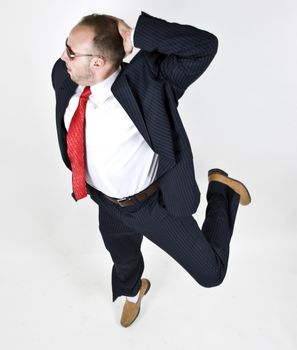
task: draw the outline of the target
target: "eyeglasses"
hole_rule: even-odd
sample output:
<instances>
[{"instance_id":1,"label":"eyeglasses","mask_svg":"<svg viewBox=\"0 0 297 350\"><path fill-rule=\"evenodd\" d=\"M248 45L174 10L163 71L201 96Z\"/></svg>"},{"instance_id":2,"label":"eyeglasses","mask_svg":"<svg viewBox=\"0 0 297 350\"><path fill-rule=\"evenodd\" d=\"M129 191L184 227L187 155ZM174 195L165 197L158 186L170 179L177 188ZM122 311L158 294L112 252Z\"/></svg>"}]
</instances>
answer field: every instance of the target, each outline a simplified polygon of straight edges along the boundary
<instances>
[{"instance_id":1,"label":"eyeglasses","mask_svg":"<svg viewBox=\"0 0 297 350\"><path fill-rule=\"evenodd\" d=\"M97 54L98 55L90 54L82 54L74 53L70 47L67 43L68 37L65 42L65 50L67 55L69 59L69 60L73 60L77 57L83 57L87 56L92 57L99 57L103 59L104 59L104 57Z\"/></svg>"}]
</instances>

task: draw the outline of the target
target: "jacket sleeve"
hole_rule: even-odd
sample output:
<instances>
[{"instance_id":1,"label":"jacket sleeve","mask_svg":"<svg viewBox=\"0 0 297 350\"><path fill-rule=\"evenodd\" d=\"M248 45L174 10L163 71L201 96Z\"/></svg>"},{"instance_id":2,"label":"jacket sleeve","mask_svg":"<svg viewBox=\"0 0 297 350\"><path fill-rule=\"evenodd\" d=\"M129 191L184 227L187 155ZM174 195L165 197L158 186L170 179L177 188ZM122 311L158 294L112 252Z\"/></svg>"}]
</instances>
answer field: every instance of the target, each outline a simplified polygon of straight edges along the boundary
<instances>
[{"instance_id":1,"label":"jacket sleeve","mask_svg":"<svg viewBox=\"0 0 297 350\"><path fill-rule=\"evenodd\" d=\"M69 79L69 75L67 72L66 65L64 61L63 62L61 58L59 58L55 63L53 67L51 75L52 85L55 91L56 90L62 86L63 82L67 79Z\"/></svg>"},{"instance_id":2,"label":"jacket sleeve","mask_svg":"<svg viewBox=\"0 0 297 350\"><path fill-rule=\"evenodd\" d=\"M155 63L158 65L158 74L170 83L174 91L177 98L180 98L189 85L199 78L209 65L217 52L218 44L218 40L216 36L208 32L189 25L184 25L176 23L171 23L161 19L152 16L142 11L139 17L135 28L134 37L134 46L151 53L157 54L158 58Z\"/></svg>"}]
</instances>

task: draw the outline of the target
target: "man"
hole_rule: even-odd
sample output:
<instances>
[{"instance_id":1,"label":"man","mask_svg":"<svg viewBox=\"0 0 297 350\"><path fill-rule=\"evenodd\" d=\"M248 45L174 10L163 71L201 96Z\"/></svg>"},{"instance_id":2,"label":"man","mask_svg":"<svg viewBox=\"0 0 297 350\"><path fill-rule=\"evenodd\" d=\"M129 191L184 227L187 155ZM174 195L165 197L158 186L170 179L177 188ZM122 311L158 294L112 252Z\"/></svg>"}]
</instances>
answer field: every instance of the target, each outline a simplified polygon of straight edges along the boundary
<instances>
[{"instance_id":1,"label":"man","mask_svg":"<svg viewBox=\"0 0 297 350\"><path fill-rule=\"evenodd\" d=\"M89 195L99 205L99 227L106 247L110 253L113 261L112 278L113 302L120 296L126 296L120 323L125 327L132 324L139 314L141 300L150 288L150 281L142 277L144 263L140 248L143 235L159 246L185 268L200 285L207 287L216 286L222 282L226 274L229 252L229 245L239 202L246 206L251 200L248 191L242 183L229 177L223 170L215 169L209 170L208 204L204 223L201 230L192 215L197 209L200 199L200 193L195 179L191 147L177 110L178 102L188 86L204 72L216 54L218 42L213 34L191 26L168 22L141 12L134 30L122 20L111 16L94 14L83 18L71 31L66 41L64 52L53 68L52 80L56 95L56 118L59 143L63 159L67 167L72 170L73 198L78 200ZM123 62L123 58L132 52L134 46L141 49L129 63Z\"/></svg>"}]
</instances>

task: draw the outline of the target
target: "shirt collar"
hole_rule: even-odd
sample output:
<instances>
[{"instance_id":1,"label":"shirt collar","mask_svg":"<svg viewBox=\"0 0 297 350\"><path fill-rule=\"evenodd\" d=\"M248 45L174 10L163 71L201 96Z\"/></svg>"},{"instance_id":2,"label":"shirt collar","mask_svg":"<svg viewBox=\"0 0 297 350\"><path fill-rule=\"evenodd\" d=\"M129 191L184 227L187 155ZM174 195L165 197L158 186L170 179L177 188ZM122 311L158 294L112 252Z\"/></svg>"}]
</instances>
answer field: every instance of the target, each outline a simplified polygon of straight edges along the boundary
<instances>
[{"instance_id":1,"label":"shirt collar","mask_svg":"<svg viewBox=\"0 0 297 350\"><path fill-rule=\"evenodd\" d=\"M104 80L90 87L91 89L92 95L90 96L96 105L97 104L102 104L108 97L113 96L111 89L112 84L113 84L120 72L122 66L118 66L120 67L108 77Z\"/></svg>"}]
</instances>

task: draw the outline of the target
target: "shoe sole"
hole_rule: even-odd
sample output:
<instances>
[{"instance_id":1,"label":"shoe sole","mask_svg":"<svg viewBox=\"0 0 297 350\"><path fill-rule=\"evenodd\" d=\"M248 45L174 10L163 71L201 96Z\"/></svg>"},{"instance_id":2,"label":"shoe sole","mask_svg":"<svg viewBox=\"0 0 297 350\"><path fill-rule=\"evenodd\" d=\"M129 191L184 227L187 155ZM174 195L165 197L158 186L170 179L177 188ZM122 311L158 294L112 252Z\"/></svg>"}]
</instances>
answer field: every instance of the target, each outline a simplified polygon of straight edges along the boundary
<instances>
[{"instance_id":1,"label":"shoe sole","mask_svg":"<svg viewBox=\"0 0 297 350\"><path fill-rule=\"evenodd\" d=\"M209 170L208 175L210 177L210 181L217 181L223 183L228 186L240 195L240 204L243 205L247 205L251 203L251 197L247 188L243 183L239 181L228 176L228 174L222 170L215 168L217 169L213 169Z\"/></svg>"}]
</instances>

